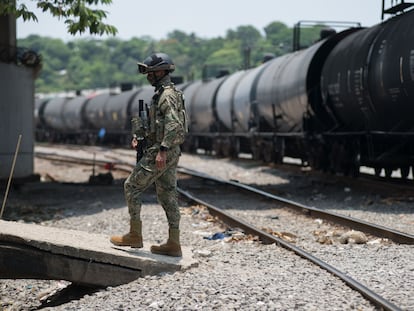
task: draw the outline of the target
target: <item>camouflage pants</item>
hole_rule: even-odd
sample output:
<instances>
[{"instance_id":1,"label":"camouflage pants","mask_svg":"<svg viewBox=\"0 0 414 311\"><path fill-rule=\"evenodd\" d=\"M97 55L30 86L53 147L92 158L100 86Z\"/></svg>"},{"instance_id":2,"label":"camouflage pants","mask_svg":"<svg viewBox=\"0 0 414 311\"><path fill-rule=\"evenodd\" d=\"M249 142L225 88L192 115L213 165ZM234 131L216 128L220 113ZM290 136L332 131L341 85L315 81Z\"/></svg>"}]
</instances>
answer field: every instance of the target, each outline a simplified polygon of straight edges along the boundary
<instances>
[{"instance_id":1,"label":"camouflage pants","mask_svg":"<svg viewBox=\"0 0 414 311\"><path fill-rule=\"evenodd\" d=\"M173 148L167 152L167 162L166 167L162 170L158 170L155 165L155 159L158 149L150 147L144 154L143 158L139 161L134 169L127 179L124 184L124 192L131 220L140 220L140 215L142 203L141 197L143 192L154 183L156 187L157 199L165 211L168 222L170 228L179 228L180 214L178 203L177 185L176 176L176 170L180 154L180 147Z\"/></svg>"}]
</instances>

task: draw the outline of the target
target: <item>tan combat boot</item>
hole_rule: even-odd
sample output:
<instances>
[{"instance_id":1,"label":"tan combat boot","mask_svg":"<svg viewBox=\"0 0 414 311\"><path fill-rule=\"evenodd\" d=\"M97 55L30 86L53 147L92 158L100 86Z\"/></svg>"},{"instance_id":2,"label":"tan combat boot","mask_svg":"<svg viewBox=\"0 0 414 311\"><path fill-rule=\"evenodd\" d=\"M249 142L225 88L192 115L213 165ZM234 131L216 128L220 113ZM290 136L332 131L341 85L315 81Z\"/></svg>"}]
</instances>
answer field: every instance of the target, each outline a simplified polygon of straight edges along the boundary
<instances>
[{"instance_id":1,"label":"tan combat boot","mask_svg":"<svg viewBox=\"0 0 414 311\"><path fill-rule=\"evenodd\" d=\"M182 257L182 254L179 237L180 231L181 230L177 229L170 228L169 231L169 237L167 243L157 246L151 246L151 251L152 253L164 255L176 257Z\"/></svg>"},{"instance_id":2,"label":"tan combat boot","mask_svg":"<svg viewBox=\"0 0 414 311\"><path fill-rule=\"evenodd\" d=\"M120 246L129 246L135 248L142 248L143 246L142 235L142 221L132 220L130 222L130 232L122 236L113 236L110 238L110 242L115 245Z\"/></svg>"}]
</instances>

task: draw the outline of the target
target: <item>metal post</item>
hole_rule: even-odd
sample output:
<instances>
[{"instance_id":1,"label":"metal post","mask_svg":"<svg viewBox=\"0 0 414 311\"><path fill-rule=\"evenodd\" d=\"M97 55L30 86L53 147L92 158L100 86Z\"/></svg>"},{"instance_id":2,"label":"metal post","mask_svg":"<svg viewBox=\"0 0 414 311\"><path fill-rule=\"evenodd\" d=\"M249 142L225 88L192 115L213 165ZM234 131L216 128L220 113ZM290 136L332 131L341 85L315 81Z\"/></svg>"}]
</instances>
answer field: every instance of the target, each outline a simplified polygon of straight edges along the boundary
<instances>
[{"instance_id":1,"label":"metal post","mask_svg":"<svg viewBox=\"0 0 414 311\"><path fill-rule=\"evenodd\" d=\"M0 216L0 220L2 217L3 213L8 195L9 190L15 165L17 157L17 156L20 146L22 135L20 134L18 138L18 140L14 156L13 160L10 174L7 185L5 195L3 202L1 211Z\"/></svg>"}]
</instances>

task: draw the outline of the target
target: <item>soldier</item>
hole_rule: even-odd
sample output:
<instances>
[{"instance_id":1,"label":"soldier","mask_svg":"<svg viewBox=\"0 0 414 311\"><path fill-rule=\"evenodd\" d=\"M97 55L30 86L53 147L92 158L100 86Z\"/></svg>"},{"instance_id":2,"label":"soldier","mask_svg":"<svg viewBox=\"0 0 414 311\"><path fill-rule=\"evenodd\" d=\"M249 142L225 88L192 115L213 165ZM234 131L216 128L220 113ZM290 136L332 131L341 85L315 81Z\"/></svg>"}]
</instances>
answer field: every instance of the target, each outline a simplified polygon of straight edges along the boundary
<instances>
[{"instance_id":1,"label":"soldier","mask_svg":"<svg viewBox=\"0 0 414 311\"><path fill-rule=\"evenodd\" d=\"M138 248L143 248L142 229L140 214L142 204L141 199L143 191L155 182L157 198L165 211L169 227L169 236L166 243L158 246L151 246L151 253L161 254L178 257L182 256L179 234L180 211L178 205L176 170L180 154L180 145L184 141L187 130L187 125L183 94L177 90L172 82L169 74L175 70L175 66L168 54L160 53L154 53L142 62L137 64L139 73L147 75L147 81L156 88L149 110L148 126L142 126L142 121L133 118L133 137L130 145L135 148L141 143L140 136L145 137L145 147L142 157L124 184L124 191L130 217L130 232L122 236L113 236L109 239L114 245Z\"/></svg>"}]
</instances>

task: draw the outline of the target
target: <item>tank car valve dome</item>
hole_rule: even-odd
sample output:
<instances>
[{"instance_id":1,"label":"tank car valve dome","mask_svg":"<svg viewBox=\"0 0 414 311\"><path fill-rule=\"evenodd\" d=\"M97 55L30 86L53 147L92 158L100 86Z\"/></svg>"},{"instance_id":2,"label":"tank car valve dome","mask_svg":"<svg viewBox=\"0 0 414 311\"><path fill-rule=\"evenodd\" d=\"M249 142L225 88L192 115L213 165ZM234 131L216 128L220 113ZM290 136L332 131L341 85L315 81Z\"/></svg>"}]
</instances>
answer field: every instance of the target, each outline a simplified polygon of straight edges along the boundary
<instances>
[{"instance_id":1,"label":"tank car valve dome","mask_svg":"<svg viewBox=\"0 0 414 311\"><path fill-rule=\"evenodd\" d=\"M137 63L138 67L138 72L142 74L147 74L148 72L159 71L163 71L163 70L167 71L171 73L175 70L175 66L172 60L167 54L163 53L154 53L145 59L142 63L140 62Z\"/></svg>"}]
</instances>

